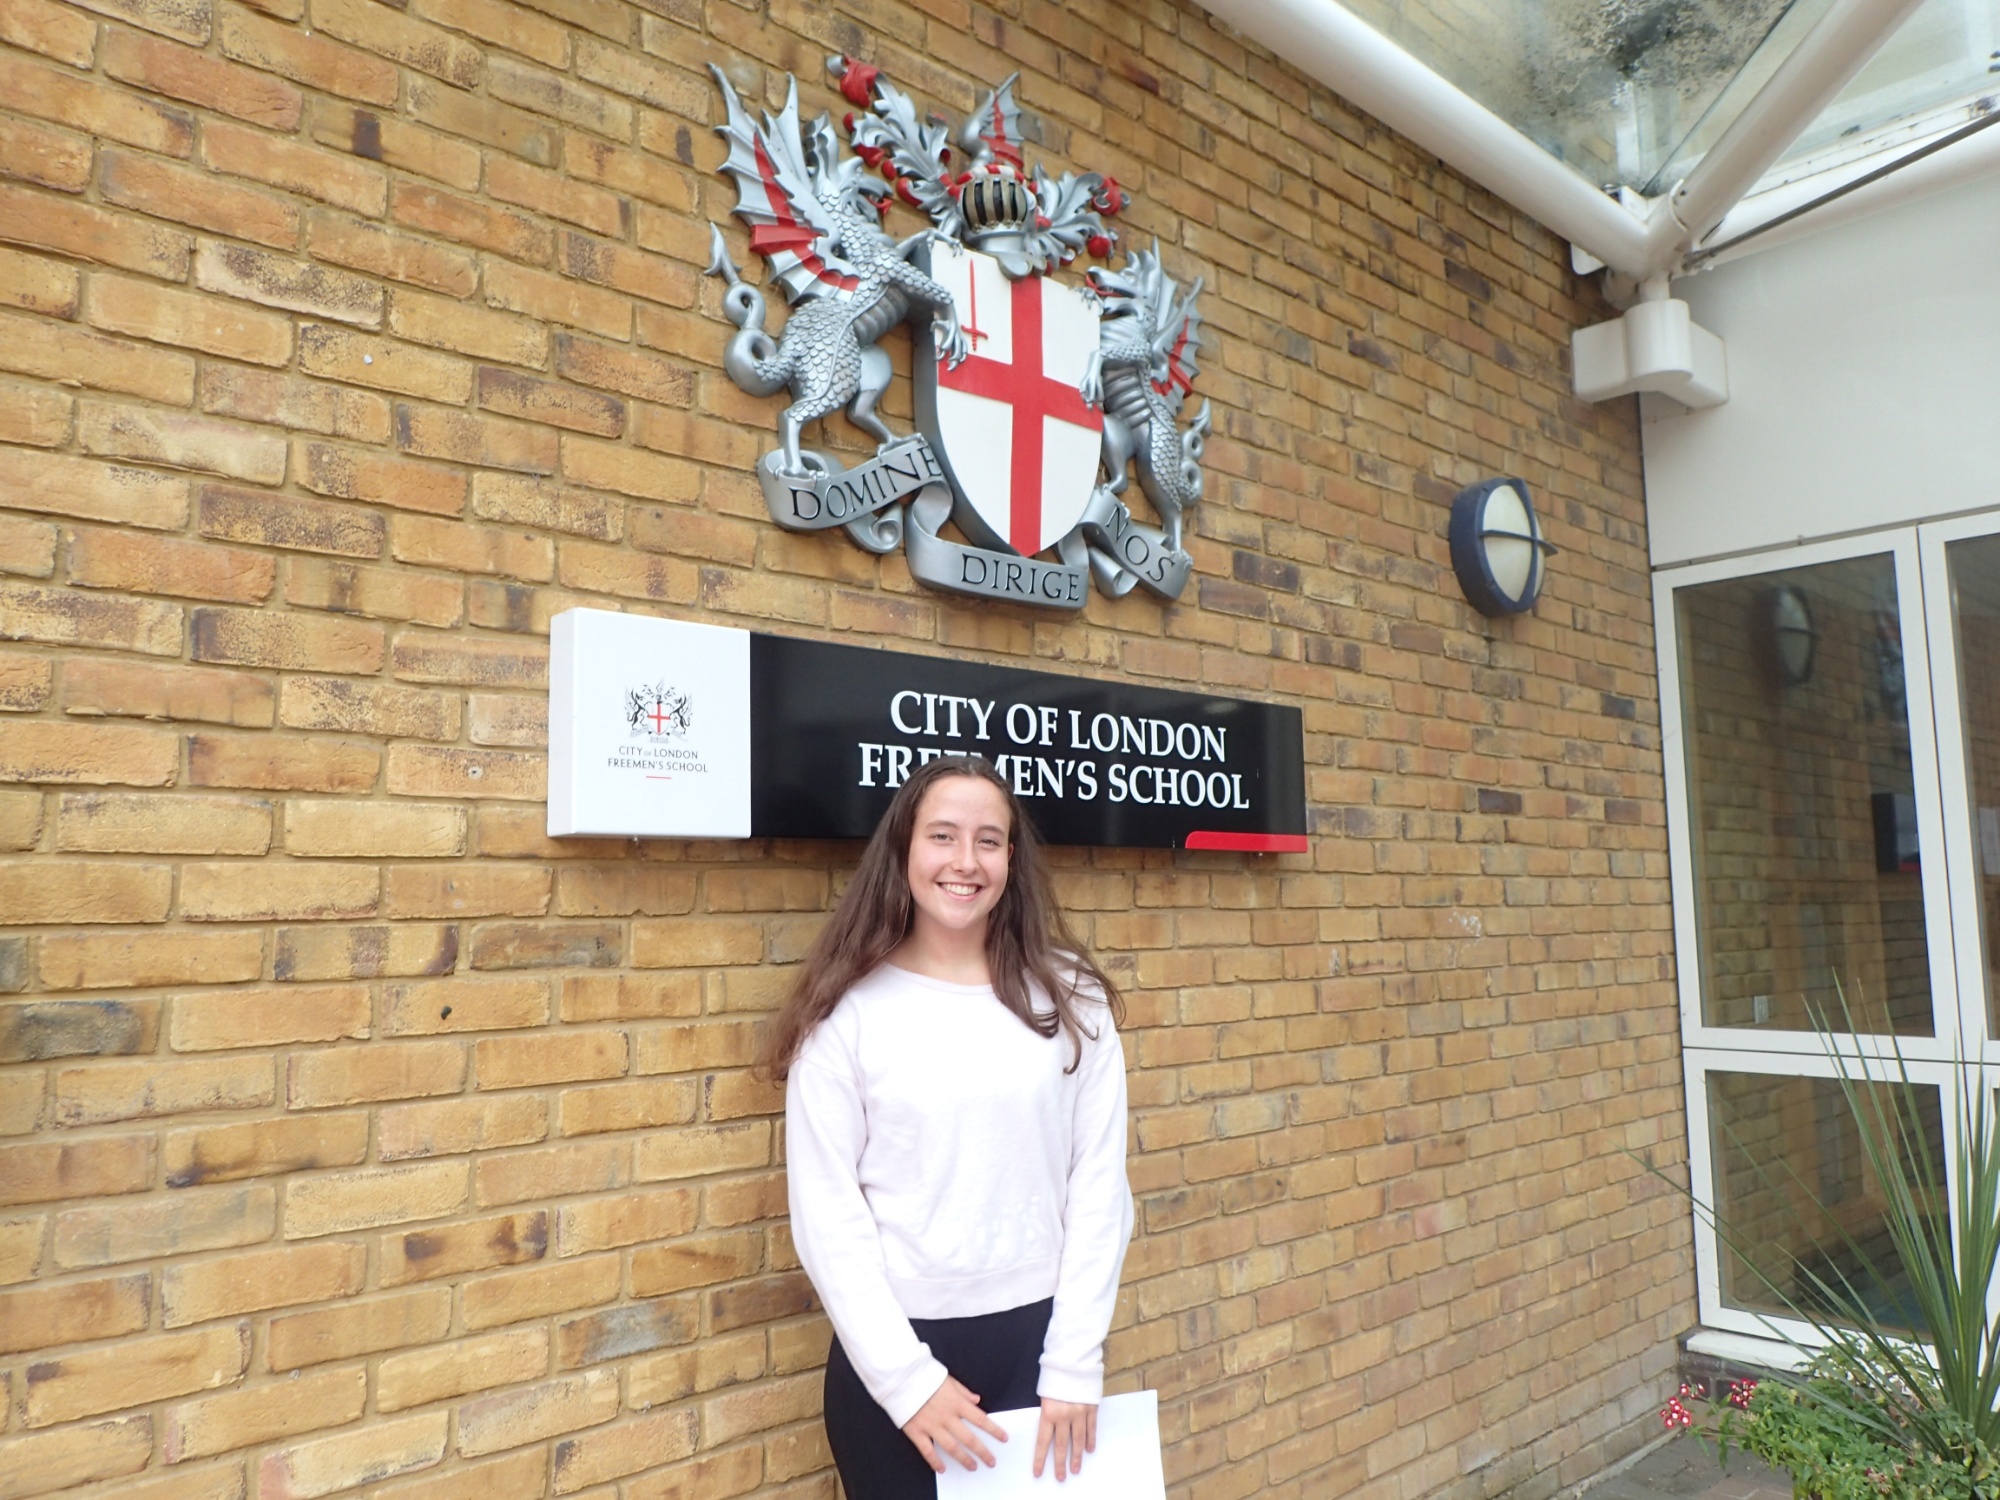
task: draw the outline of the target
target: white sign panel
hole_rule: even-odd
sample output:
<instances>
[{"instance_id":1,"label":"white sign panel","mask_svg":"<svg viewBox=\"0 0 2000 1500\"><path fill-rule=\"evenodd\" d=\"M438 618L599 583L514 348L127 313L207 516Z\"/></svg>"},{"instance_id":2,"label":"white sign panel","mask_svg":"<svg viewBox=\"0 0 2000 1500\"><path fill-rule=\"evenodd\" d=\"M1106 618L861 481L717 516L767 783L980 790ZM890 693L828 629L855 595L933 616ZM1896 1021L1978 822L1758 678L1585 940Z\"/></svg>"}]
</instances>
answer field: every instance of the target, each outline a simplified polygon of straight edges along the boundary
<instances>
[{"instance_id":1,"label":"white sign panel","mask_svg":"<svg viewBox=\"0 0 2000 1500\"><path fill-rule=\"evenodd\" d=\"M548 835L746 838L751 829L750 636L745 630L579 608L557 615L552 622Z\"/></svg>"}]
</instances>

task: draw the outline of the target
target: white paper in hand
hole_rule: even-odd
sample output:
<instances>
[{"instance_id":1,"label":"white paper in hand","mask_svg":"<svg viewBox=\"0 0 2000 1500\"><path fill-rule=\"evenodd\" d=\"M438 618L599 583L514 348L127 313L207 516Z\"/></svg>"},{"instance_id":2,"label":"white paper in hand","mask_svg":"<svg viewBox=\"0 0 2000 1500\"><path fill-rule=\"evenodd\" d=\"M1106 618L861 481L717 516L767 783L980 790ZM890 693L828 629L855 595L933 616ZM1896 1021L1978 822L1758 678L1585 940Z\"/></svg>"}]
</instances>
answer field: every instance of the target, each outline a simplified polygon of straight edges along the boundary
<instances>
[{"instance_id":1,"label":"white paper in hand","mask_svg":"<svg viewBox=\"0 0 2000 1500\"><path fill-rule=\"evenodd\" d=\"M937 1480L937 1500L1166 1500L1158 1421L1157 1393L1151 1390L1107 1397L1099 1406L1095 1453L1086 1454L1081 1472L1055 1480L1053 1458L1045 1462L1041 1479L1033 1477L1034 1448L1040 1416L1039 1408L993 1413L994 1419L1010 1436L1005 1444L984 1440L997 1459L996 1468L979 1467L970 1473L948 1458L945 1472Z\"/></svg>"}]
</instances>

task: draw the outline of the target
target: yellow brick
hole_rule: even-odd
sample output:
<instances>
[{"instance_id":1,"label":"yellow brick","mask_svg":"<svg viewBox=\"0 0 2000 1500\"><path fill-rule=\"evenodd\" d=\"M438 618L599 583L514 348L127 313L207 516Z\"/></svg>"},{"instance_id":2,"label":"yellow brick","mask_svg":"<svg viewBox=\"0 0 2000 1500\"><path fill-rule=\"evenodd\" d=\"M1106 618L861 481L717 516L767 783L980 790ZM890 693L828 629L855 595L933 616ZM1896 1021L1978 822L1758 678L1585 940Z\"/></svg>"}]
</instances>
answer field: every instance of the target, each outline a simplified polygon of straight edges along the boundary
<instances>
[{"instance_id":1,"label":"yellow brick","mask_svg":"<svg viewBox=\"0 0 2000 1500\"><path fill-rule=\"evenodd\" d=\"M294 445L300 484L317 493L390 506L394 508L448 516L463 512L467 490L466 475L453 469L319 443L300 442Z\"/></svg>"},{"instance_id":2,"label":"yellow brick","mask_svg":"<svg viewBox=\"0 0 2000 1500\"><path fill-rule=\"evenodd\" d=\"M639 451L621 445L568 434L562 440L562 472L571 482L592 488L605 489L643 499L685 504L699 497L700 470L685 461Z\"/></svg>"},{"instance_id":3,"label":"yellow brick","mask_svg":"<svg viewBox=\"0 0 2000 1500\"><path fill-rule=\"evenodd\" d=\"M482 1207L564 1197L622 1187L629 1179L629 1151L624 1142L589 1142L554 1146L506 1155L484 1155L474 1163L474 1200Z\"/></svg>"},{"instance_id":4,"label":"yellow brick","mask_svg":"<svg viewBox=\"0 0 2000 1500\"><path fill-rule=\"evenodd\" d=\"M624 1020L696 1015L701 1010L701 980L699 974L637 975L571 975L562 981L561 1016L567 1022ZM642 1053L647 1044L642 1039L639 1044Z\"/></svg>"},{"instance_id":5,"label":"yellow brick","mask_svg":"<svg viewBox=\"0 0 2000 1500\"><path fill-rule=\"evenodd\" d=\"M280 1307L352 1297L362 1288L366 1252L361 1244L326 1244L256 1252L170 1267L161 1274L163 1327L171 1328Z\"/></svg>"},{"instance_id":6,"label":"yellow brick","mask_svg":"<svg viewBox=\"0 0 2000 1500\"><path fill-rule=\"evenodd\" d=\"M392 669L396 677L412 681L529 689L547 687L548 654L546 646L499 641L475 640L405 631L394 642Z\"/></svg>"},{"instance_id":7,"label":"yellow brick","mask_svg":"<svg viewBox=\"0 0 2000 1500\"><path fill-rule=\"evenodd\" d=\"M371 915L377 907L379 877L373 869L330 863L190 863L181 869L181 914L190 921L249 921L283 919L327 920Z\"/></svg>"},{"instance_id":8,"label":"yellow brick","mask_svg":"<svg viewBox=\"0 0 2000 1500\"><path fill-rule=\"evenodd\" d=\"M579 1437L562 1439L555 1447L555 1493L568 1496L589 1485L601 1484L693 1454L701 1433L701 1420L693 1411L673 1411L640 1418Z\"/></svg>"},{"instance_id":9,"label":"yellow brick","mask_svg":"<svg viewBox=\"0 0 2000 1500\"><path fill-rule=\"evenodd\" d=\"M97 27L92 19L69 8L42 0L13 0L0 11L0 36L13 45L39 53L78 68L88 68L94 55Z\"/></svg>"},{"instance_id":10,"label":"yellow brick","mask_svg":"<svg viewBox=\"0 0 2000 1500\"><path fill-rule=\"evenodd\" d=\"M222 357L268 366L284 365L290 358L293 346L292 329L287 319L224 300L128 278L100 274L92 283L89 320L96 327L150 341L186 347Z\"/></svg>"},{"instance_id":11,"label":"yellow brick","mask_svg":"<svg viewBox=\"0 0 2000 1500\"><path fill-rule=\"evenodd\" d=\"M693 1189L673 1188L566 1204L558 1211L557 1233L558 1253L564 1256L643 1243L684 1234L694 1226L699 1198Z\"/></svg>"},{"instance_id":12,"label":"yellow brick","mask_svg":"<svg viewBox=\"0 0 2000 1500\"><path fill-rule=\"evenodd\" d=\"M251 1447L354 1421L361 1416L366 1398L366 1372L358 1368L317 1374L267 1387L257 1387L169 1407L164 1417L163 1458L170 1464Z\"/></svg>"},{"instance_id":13,"label":"yellow brick","mask_svg":"<svg viewBox=\"0 0 2000 1500\"><path fill-rule=\"evenodd\" d=\"M32 1279L40 1268L46 1219L28 1218L0 1222L0 1285L11 1285Z\"/></svg>"},{"instance_id":14,"label":"yellow brick","mask_svg":"<svg viewBox=\"0 0 2000 1500\"><path fill-rule=\"evenodd\" d=\"M442 1412L365 1425L352 1433L313 1440L267 1454L258 1468L258 1493L262 1500L300 1500L432 1467L441 1461L446 1450L448 1417Z\"/></svg>"},{"instance_id":15,"label":"yellow brick","mask_svg":"<svg viewBox=\"0 0 2000 1500\"><path fill-rule=\"evenodd\" d=\"M28 1426L37 1427L137 1406L234 1383L247 1369L249 1346L248 1328L239 1325L169 1336L132 1340L29 1367L26 1383L25 1415Z\"/></svg>"},{"instance_id":16,"label":"yellow brick","mask_svg":"<svg viewBox=\"0 0 2000 1500\"><path fill-rule=\"evenodd\" d=\"M168 1471L164 1476L148 1481L129 1480L118 1490L118 1500L245 1500L243 1468L240 1461L209 1465L189 1465Z\"/></svg>"},{"instance_id":17,"label":"yellow brick","mask_svg":"<svg viewBox=\"0 0 2000 1500\"><path fill-rule=\"evenodd\" d=\"M466 812L458 807L399 804L370 804L341 800L288 802L285 813L285 852L296 856L360 858L451 857L465 853L467 828Z\"/></svg>"},{"instance_id":18,"label":"yellow brick","mask_svg":"<svg viewBox=\"0 0 2000 1500\"><path fill-rule=\"evenodd\" d=\"M78 306L81 278L76 268L56 261L11 250L0 250L0 303L61 318L74 318Z\"/></svg>"},{"instance_id":19,"label":"yellow brick","mask_svg":"<svg viewBox=\"0 0 2000 1500\"><path fill-rule=\"evenodd\" d=\"M549 332L533 319L471 306L454 300L398 288L391 301L388 325L396 335L411 342L478 358L541 369L546 364Z\"/></svg>"},{"instance_id":20,"label":"yellow brick","mask_svg":"<svg viewBox=\"0 0 2000 1500\"><path fill-rule=\"evenodd\" d=\"M53 575L57 530L52 524L12 517L0 517L0 572L44 578ZM38 397L20 387L9 391L8 398L21 397L24 403L34 403Z\"/></svg>"},{"instance_id":21,"label":"yellow brick","mask_svg":"<svg viewBox=\"0 0 2000 1500\"><path fill-rule=\"evenodd\" d=\"M333 1307L276 1317L270 1321L267 1343L267 1362L271 1370L280 1372L416 1344L434 1344L446 1334L451 1318L451 1292L445 1287L356 1300L347 1300ZM397 1409L384 1400L378 1404L383 1411Z\"/></svg>"},{"instance_id":22,"label":"yellow brick","mask_svg":"<svg viewBox=\"0 0 2000 1500\"><path fill-rule=\"evenodd\" d=\"M547 701L514 696L474 694L469 698L467 734L474 744L485 746L523 746L546 748L548 741Z\"/></svg>"},{"instance_id":23,"label":"yellow brick","mask_svg":"<svg viewBox=\"0 0 2000 1500\"><path fill-rule=\"evenodd\" d=\"M272 1066L267 1057L192 1061L92 1065L59 1069L54 1078L55 1119L65 1125L82 1125L200 1111L256 1108L273 1103L275 1095Z\"/></svg>"},{"instance_id":24,"label":"yellow brick","mask_svg":"<svg viewBox=\"0 0 2000 1500\"><path fill-rule=\"evenodd\" d=\"M534 1095L512 1095L497 1098L454 1100L398 1106L381 1111L379 1119L379 1156L384 1162L528 1144L542 1140L547 1135L547 1105Z\"/></svg>"},{"instance_id":25,"label":"yellow brick","mask_svg":"<svg viewBox=\"0 0 2000 1500\"><path fill-rule=\"evenodd\" d=\"M126 393L183 407L193 398L195 362L185 355L144 346L61 323L0 312L0 369L67 384ZM185 509L185 482L160 476L104 471L77 459L34 465L15 458L0 473L1 493L17 508L39 510L167 528L177 524L172 515ZM79 240L94 243L107 225L92 223L80 227ZM23 207L0 187L0 211ZM185 246L177 246L178 254L165 257L185 264Z\"/></svg>"},{"instance_id":26,"label":"yellow brick","mask_svg":"<svg viewBox=\"0 0 2000 1500\"><path fill-rule=\"evenodd\" d=\"M0 1146L0 1206L61 1201L138 1192L151 1186L154 1176L154 1142L150 1136L124 1136L57 1143L41 1142Z\"/></svg>"},{"instance_id":27,"label":"yellow brick","mask_svg":"<svg viewBox=\"0 0 2000 1500\"><path fill-rule=\"evenodd\" d=\"M148 1321L150 1277L142 1274L0 1293L0 1353L12 1354L27 1351L51 1351L67 1344L127 1335L144 1329Z\"/></svg>"},{"instance_id":28,"label":"yellow brick","mask_svg":"<svg viewBox=\"0 0 2000 1500\"><path fill-rule=\"evenodd\" d=\"M439 1162L325 1174L321 1176L294 1178L288 1185L283 1227L286 1238L303 1238L444 1216L461 1209L468 1198L467 1171L463 1163Z\"/></svg>"},{"instance_id":29,"label":"yellow brick","mask_svg":"<svg viewBox=\"0 0 2000 1500\"><path fill-rule=\"evenodd\" d=\"M471 1465L455 1467L444 1474L378 1491L382 1500L540 1500L545 1493L547 1458L539 1448Z\"/></svg>"},{"instance_id":30,"label":"yellow brick","mask_svg":"<svg viewBox=\"0 0 2000 1500\"><path fill-rule=\"evenodd\" d=\"M269 557L240 549L114 530L80 527L66 532L70 580L82 586L252 604L270 597L275 579L275 565ZM174 639L172 655L179 653L179 638Z\"/></svg>"},{"instance_id":31,"label":"yellow brick","mask_svg":"<svg viewBox=\"0 0 2000 1500\"><path fill-rule=\"evenodd\" d=\"M385 1287L542 1259L546 1255L548 1226L545 1210L510 1214L386 1236L380 1244L378 1278Z\"/></svg>"},{"instance_id":32,"label":"yellow brick","mask_svg":"<svg viewBox=\"0 0 2000 1500\"><path fill-rule=\"evenodd\" d=\"M150 987L193 982L227 983L260 977L262 970L262 935L254 932L198 932L172 931L151 933L53 934L41 939L38 969L43 987L54 990Z\"/></svg>"},{"instance_id":33,"label":"yellow brick","mask_svg":"<svg viewBox=\"0 0 2000 1500\"><path fill-rule=\"evenodd\" d=\"M427 975L451 972L458 956L458 928L446 925L400 924L392 926L329 928L281 928L277 933L272 977L287 981Z\"/></svg>"},{"instance_id":34,"label":"yellow brick","mask_svg":"<svg viewBox=\"0 0 2000 1500\"><path fill-rule=\"evenodd\" d=\"M381 517L355 506L290 497L220 485L205 485L200 493L197 524L204 535L256 545L350 557L373 558L382 555L386 527Z\"/></svg>"},{"instance_id":35,"label":"yellow brick","mask_svg":"<svg viewBox=\"0 0 2000 1500\"><path fill-rule=\"evenodd\" d=\"M151 1418L141 1415L0 1441L0 1473L8 1476L5 1492L10 1499L68 1491L90 1482L131 1474L147 1466L153 1450Z\"/></svg>"},{"instance_id":36,"label":"yellow brick","mask_svg":"<svg viewBox=\"0 0 2000 1500\"><path fill-rule=\"evenodd\" d=\"M645 1248L633 1253L632 1287L636 1296L655 1296L748 1277L764 1268L764 1236L759 1230L678 1240L669 1244Z\"/></svg>"},{"instance_id":37,"label":"yellow brick","mask_svg":"<svg viewBox=\"0 0 2000 1500\"><path fill-rule=\"evenodd\" d=\"M69 851L107 853L171 853L261 855L270 848L271 804L248 799L167 795L103 793L65 793L58 799L57 848Z\"/></svg>"},{"instance_id":38,"label":"yellow brick","mask_svg":"<svg viewBox=\"0 0 2000 1500\"><path fill-rule=\"evenodd\" d=\"M291 430L304 430L365 442L386 442L390 431L390 407L381 396L267 371L257 371L211 364L201 371L198 394L202 409Z\"/></svg>"},{"instance_id":39,"label":"yellow brick","mask_svg":"<svg viewBox=\"0 0 2000 1500\"><path fill-rule=\"evenodd\" d=\"M0 653L0 710L11 712L32 712L46 705L53 687L54 663L45 658L13 653Z\"/></svg>"},{"instance_id":40,"label":"yellow brick","mask_svg":"<svg viewBox=\"0 0 2000 1500\"><path fill-rule=\"evenodd\" d=\"M62 684L62 706L66 714L84 717L112 716L170 720L190 720L241 726L270 726L277 696L270 683L246 673L224 669L112 660L79 659L66 664Z\"/></svg>"},{"instance_id":41,"label":"yellow brick","mask_svg":"<svg viewBox=\"0 0 2000 1500\"><path fill-rule=\"evenodd\" d=\"M765 959L763 924L753 919L688 917L633 922L632 961L636 966L681 968L760 963Z\"/></svg>"},{"instance_id":42,"label":"yellow brick","mask_svg":"<svg viewBox=\"0 0 2000 1500\"><path fill-rule=\"evenodd\" d=\"M11 924L53 924L158 922L165 919L171 894L171 870L166 866L47 860L41 861L0 862L0 910L6 910Z\"/></svg>"},{"instance_id":43,"label":"yellow brick","mask_svg":"<svg viewBox=\"0 0 2000 1500\"><path fill-rule=\"evenodd\" d=\"M606 1303L617 1296L621 1271L614 1255L501 1273L466 1281L460 1291L462 1319L467 1330L479 1330Z\"/></svg>"},{"instance_id":44,"label":"yellow brick","mask_svg":"<svg viewBox=\"0 0 2000 1500\"><path fill-rule=\"evenodd\" d=\"M627 1071L628 1045L625 1035L611 1030L540 1037L534 1036L484 1038L474 1043L474 1064L478 1087L482 1090L615 1077Z\"/></svg>"},{"instance_id":45,"label":"yellow brick","mask_svg":"<svg viewBox=\"0 0 2000 1500\"><path fill-rule=\"evenodd\" d=\"M175 996L170 1002L169 1045L178 1052L281 1046L300 1042L323 1042L370 1036L371 1005L366 987L361 984L319 987L293 986Z\"/></svg>"},{"instance_id":46,"label":"yellow brick","mask_svg":"<svg viewBox=\"0 0 2000 1500\"><path fill-rule=\"evenodd\" d=\"M374 568L316 558L292 558L286 562L286 600L296 606L442 627L456 625L464 614L465 584L457 578L413 575L391 568Z\"/></svg>"},{"instance_id":47,"label":"yellow brick","mask_svg":"<svg viewBox=\"0 0 2000 1500\"><path fill-rule=\"evenodd\" d=\"M198 608L191 613L192 657L198 661L295 670L368 675L378 671L384 659L385 639L380 626L345 620L217 608Z\"/></svg>"},{"instance_id":48,"label":"yellow brick","mask_svg":"<svg viewBox=\"0 0 2000 1500\"><path fill-rule=\"evenodd\" d=\"M152 601L107 598L24 584L0 584L0 638L135 651L158 656L178 656L183 648L184 611L180 606Z\"/></svg>"},{"instance_id":49,"label":"yellow brick","mask_svg":"<svg viewBox=\"0 0 2000 1500\"><path fill-rule=\"evenodd\" d=\"M398 917L444 917L500 915L539 915L546 911L550 878L545 870L496 866L396 866L389 869L384 897L386 914Z\"/></svg>"},{"instance_id":50,"label":"yellow brick","mask_svg":"<svg viewBox=\"0 0 2000 1500\"><path fill-rule=\"evenodd\" d=\"M662 1180L760 1167L770 1164L772 1139L770 1123L760 1120L717 1126L664 1131L639 1141L635 1175L640 1181Z\"/></svg>"},{"instance_id":51,"label":"yellow brick","mask_svg":"<svg viewBox=\"0 0 2000 1500\"><path fill-rule=\"evenodd\" d=\"M168 1186L175 1188L259 1176L273 1176L319 1167L352 1165L365 1159L369 1127L365 1113L317 1115L168 1131L163 1141L162 1158Z\"/></svg>"},{"instance_id":52,"label":"yellow brick","mask_svg":"<svg viewBox=\"0 0 2000 1500\"><path fill-rule=\"evenodd\" d=\"M394 1411L545 1376L548 1372L548 1339L540 1329L525 1329L448 1343L385 1358L378 1368L377 1401L381 1411Z\"/></svg>"},{"instance_id":53,"label":"yellow brick","mask_svg":"<svg viewBox=\"0 0 2000 1500\"><path fill-rule=\"evenodd\" d=\"M367 791L375 783L381 760L380 752L372 745L349 740L302 738L277 739L268 735L229 736L202 732L188 737L189 780L193 785L321 792Z\"/></svg>"},{"instance_id":54,"label":"yellow brick","mask_svg":"<svg viewBox=\"0 0 2000 1500\"><path fill-rule=\"evenodd\" d=\"M460 706L456 695L333 679L287 677L279 703L279 719L289 727L381 735L386 737L455 740L459 734Z\"/></svg>"},{"instance_id":55,"label":"yellow brick","mask_svg":"<svg viewBox=\"0 0 2000 1500\"><path fill-rule=\"evenodd\" d=\"M594 1370L519 1391L479 1398L462 1406L458 1413L459 1452L467 1457L479 1456L608 1422L618 1412L618 1379L612 1370Z\"/></svg>"},{"instance_id":56,"label":"yellow brick","mask_svg":"<svg viewBox=\"0 0 2000 1500\"><path fill-rule=\"evenodd\" d=\"M472 256L352 218L316 210L308 215L309 239L314 256L368 274L417 285L455 297L467 296L476 288L476 263ZM408 394L431 394L419 389Z\"/></svg>"},{"instance_id":57,"label":"yellow brick","mask_svg":"<svg viewBox=\"0 0 2000 1500\"><path fill-rule=\"evenodd\" d=\"M383 995L383 1035L396 1036L522 1028L546 1024L551 1014L549 982L540 979L498 980L455 978L386 986Z\"/></svg>"},{"instance_id":58,"label":"yellow brick","mask_svg":"<svg viewBox=\"0 0 2000 1500\"><path fill-rule=\"evenodd\" d=\"M430 1096L459 1092L463 1085L467 1061L461 1044L450 1042L379 1043L363 1049L339 1049L298 1053L286 1059L286 1099L288 1107L298 1109Z\"/></svg>"},{"instance_id":59,"label":"yellow brick","mask_svg":"<svg viewBox=\"0 0 2000 1500\"><path fill-rule=\"evenodd\" d=\"M0 791L0 849L15 850L34 848L39 842L44 821L43 796L36 791Z\"/></svg>"},{"instance_id":60,"label":"yellow brick","mask_svg":"<svg viewBox=\"0 0 2000 1500\"><path fill-rule=\"evenodd\" d=\"M159 1259L166 1256L243 1246L269 1239L275 1231L275 1195L271 1188L260 1186L178 1194L114 1204L67 1209L56 1216L54 1243L56 1264L72 1269Z\"/></svg>"},{"instance_id":61,"label":"yellow brick","mask_svg":"<svg viewBox=\"0 0 2000 1500\"><path fill-rule=\"evenodd\" d=\"M561 1094L558 1117L558 1133L569 1136L691 1123L699 1106L698 1091L693 1081L667 1082L655 1078L593 1088L569 1088Z\"/></svg>"}]
</instances>

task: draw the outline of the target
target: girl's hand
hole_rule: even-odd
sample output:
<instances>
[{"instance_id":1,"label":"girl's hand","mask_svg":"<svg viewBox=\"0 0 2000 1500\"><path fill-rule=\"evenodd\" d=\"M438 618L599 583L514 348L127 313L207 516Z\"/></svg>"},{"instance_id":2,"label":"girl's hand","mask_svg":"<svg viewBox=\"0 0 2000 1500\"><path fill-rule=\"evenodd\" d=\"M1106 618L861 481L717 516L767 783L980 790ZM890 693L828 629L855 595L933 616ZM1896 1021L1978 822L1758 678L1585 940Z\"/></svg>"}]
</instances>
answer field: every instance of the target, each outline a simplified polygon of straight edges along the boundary
<instances>
[{"instance_id":1,"label":"girl's hand","mask_svg":"<svg viewBox=\"0 0 2000 1500\"><path fill-rule=\"evenodd\" d=\"M1033 1466L1033 1477L1041 1477L1044 1460L1053 1449L1055 1478L1061 1483L1069 1474L1080 1473L1085 1452L1094 1452L1097 1420L1097 1405L1076 1403L1043 1398Z\"/></svg>"},{"instance_id":2,"label":"girl's hand","mask_svg":"<svg viewBox=\"0 0 2000 1500\"><path fill-rule=\"evenodd\" d=\"M979 1398L950 1376L902 1429L935 1473L945 1472L944 1455L948 1454L969 1471L976 1469L978 1461L992 1468L997 1461L972 1430L977 1427L1002 1442L1008 1441L1006 1432L979 1407Z\"/></svg>"}]
</instances>

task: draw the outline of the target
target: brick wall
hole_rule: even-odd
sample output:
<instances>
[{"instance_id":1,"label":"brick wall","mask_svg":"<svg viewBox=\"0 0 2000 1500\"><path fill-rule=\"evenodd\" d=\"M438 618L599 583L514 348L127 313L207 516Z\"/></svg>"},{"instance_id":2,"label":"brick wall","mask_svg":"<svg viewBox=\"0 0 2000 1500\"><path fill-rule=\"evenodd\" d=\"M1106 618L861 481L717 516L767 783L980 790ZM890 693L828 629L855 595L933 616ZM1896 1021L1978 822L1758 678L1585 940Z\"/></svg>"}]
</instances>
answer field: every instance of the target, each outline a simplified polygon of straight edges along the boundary
<instances>
[{"instance_id":1,"label":"brick wall","mask_svg":"<svg viewBox=\"0 0 2000 1500\"><path fill-rule=\"evenodd\" d=\"M0 0L0 846L0 1395L0 1495L516 1497L832 1497L816 1410L826 1335L786 1235L777 1095L748 1072L754 1033L857 853L851 845L563 842L543 837L546 620L584 602L1272 698L1304 706L1315 848L1300 857L1061 851L1063 895L1129 993L1138 1233L1109 1350L1117 1386L1160 1390L1175 1499L1548 1495L1644 1440L1693 1305L1685 1209L1628 1152L1675 1164L1683 1148L1649 603L1634 411L1567 395L1567 331L1605 314L1553 238L1179 1L987 8L958 2L503 0ZM709 60L768 102L793 70L817 109L831 50L864 54L925 103L957 111L1016 65L1050 163L1110 170L1136 194L1125 232L1206 278L1215 432L1186 600L1094 599L1078 619L969 605L918 590L900 560L772 527L749 475L776 413L727 384L706 222L728 216ZM1527 477L1563 550L1534 618L1488 625L1458 600L1442 534L1458 486L1498 471Z\"/></svg>"}]
</instances>

